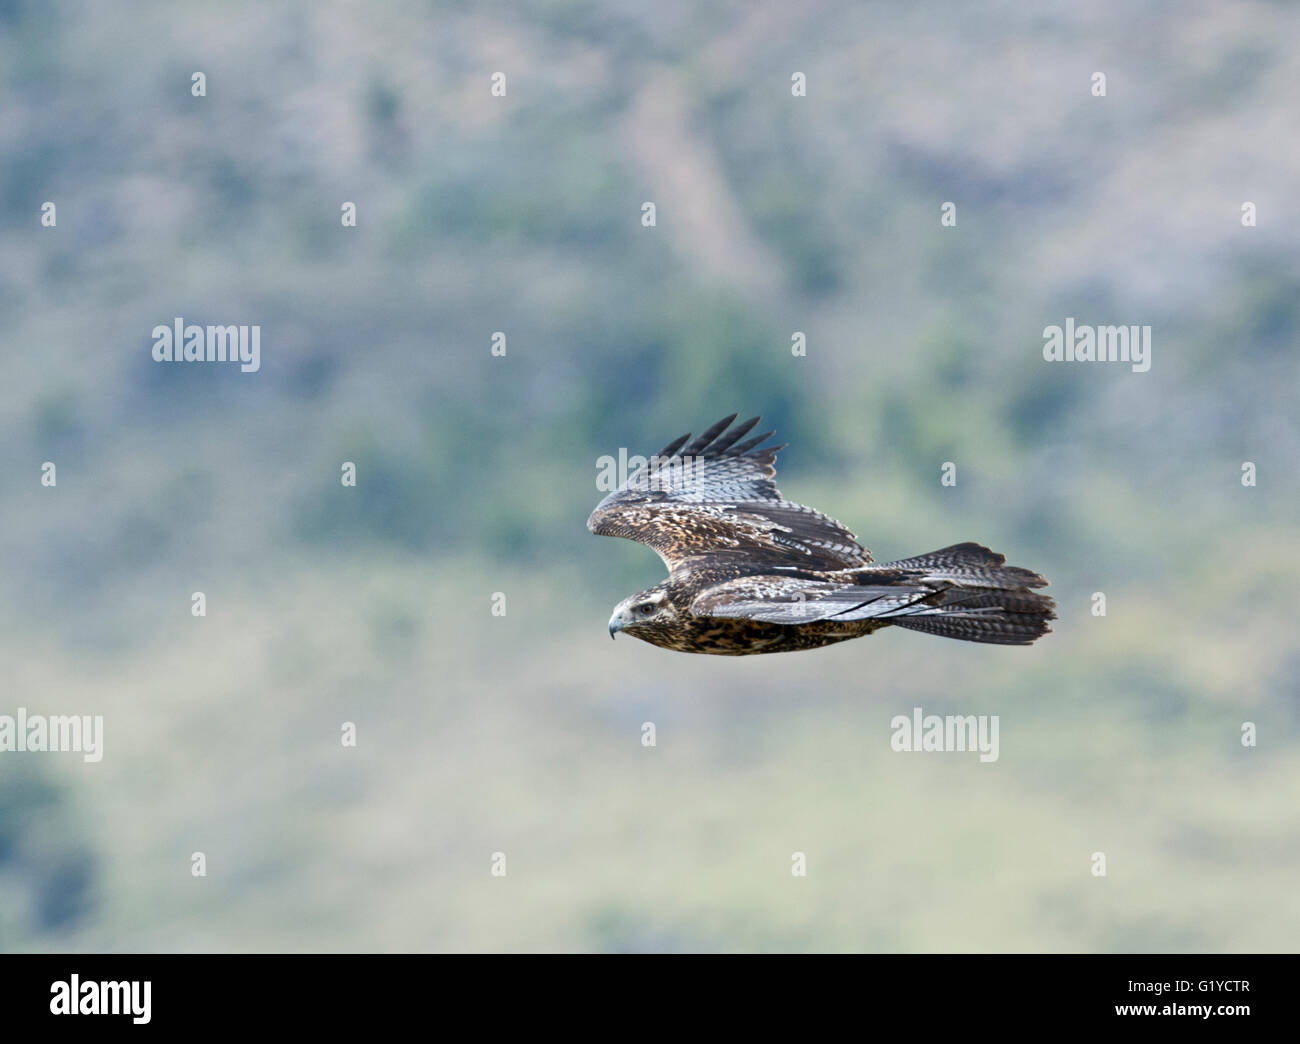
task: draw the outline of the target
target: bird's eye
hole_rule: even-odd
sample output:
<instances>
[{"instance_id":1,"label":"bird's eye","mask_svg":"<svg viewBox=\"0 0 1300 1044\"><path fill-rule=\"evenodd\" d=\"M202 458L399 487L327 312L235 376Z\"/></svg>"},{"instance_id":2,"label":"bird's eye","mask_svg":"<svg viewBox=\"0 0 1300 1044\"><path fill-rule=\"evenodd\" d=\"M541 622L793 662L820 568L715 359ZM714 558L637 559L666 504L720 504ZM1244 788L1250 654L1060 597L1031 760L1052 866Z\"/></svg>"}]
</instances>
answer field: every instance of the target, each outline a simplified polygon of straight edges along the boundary
<instances>
[{"instance_id":1,"label":"bird's eye","mask_svg":"<svg viewBox=\"0 0 1300 1044\"><path fill-rule=\"evenodd\" d=\"M653 613L654 609L653 603L643 603L638 606L638 610L641 614L646 615Z\"/></svg>"}]
</instances>

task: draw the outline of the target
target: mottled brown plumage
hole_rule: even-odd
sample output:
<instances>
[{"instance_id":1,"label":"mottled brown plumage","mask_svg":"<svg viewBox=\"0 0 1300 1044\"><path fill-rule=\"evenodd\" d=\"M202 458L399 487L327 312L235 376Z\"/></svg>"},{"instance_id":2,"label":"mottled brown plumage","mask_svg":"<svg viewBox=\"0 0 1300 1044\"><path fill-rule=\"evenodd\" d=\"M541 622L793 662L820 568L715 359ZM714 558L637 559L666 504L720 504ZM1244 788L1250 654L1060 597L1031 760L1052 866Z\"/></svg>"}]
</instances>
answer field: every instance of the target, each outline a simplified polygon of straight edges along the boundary
<instances>
[{"instance_id":1,"label":"mottled brown plumage","mask_svg":"<svg viewBox=\"0 0 1300 1044\"><path fill-rule=\"evenodd\" d=\"M773 483L776 453L784 446L763 447L771 432L745 439L759 418L731 427L735 414L717 423L692 442L688 434L669 444L598 505L587 521L591 533L629 538L655 549L669 569L668 579L619 603L608 625L611 637L619 630L661 647L687 652L740 655L810 649L856 637L891 625L974 642L1026 645L1049 631L1048 621L1055 618L1053 599L1033 591L1047 582L1029 570L1005 566L1005 558L976 543L963 543L911 558L875 566L868 550L839 522L810 508L783 499Z\"/></svg>"}]
</instances>

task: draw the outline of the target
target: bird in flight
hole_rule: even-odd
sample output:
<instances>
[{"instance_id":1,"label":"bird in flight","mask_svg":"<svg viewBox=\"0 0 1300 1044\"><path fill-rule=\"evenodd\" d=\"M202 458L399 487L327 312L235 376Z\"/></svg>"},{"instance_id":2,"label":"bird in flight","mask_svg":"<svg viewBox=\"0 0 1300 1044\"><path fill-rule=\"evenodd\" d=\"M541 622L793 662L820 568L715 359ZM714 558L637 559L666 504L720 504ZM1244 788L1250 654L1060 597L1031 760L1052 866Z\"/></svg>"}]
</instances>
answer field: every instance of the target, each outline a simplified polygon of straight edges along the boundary
<instances>
[{"instance_id":1,"label":"bird in flight","mask_svg":"<svg viewBox=\"0 0 1300 1044\"><path fill-rule=\"evenodd\" d=\"M874 564L871 555L841 523L813 509L784 499L773 483L778 446L763 446L773 432L745 438L758 422L756 417L733 427L735 413L713 425L692 442L689 433L673 441L600 502L586 523L593 534L628 538L656 550L670 572L667 579L618 603L608 623L611 637L620 631L669 650L720 655L743 655L811 649L862 636L890 625L983 644L1028 645L1050 630L1055 601L1033 590L1048 584L1037 572L1005 565L1005 557L971 541L889 563Z\"/></svg>"}]
</instances>

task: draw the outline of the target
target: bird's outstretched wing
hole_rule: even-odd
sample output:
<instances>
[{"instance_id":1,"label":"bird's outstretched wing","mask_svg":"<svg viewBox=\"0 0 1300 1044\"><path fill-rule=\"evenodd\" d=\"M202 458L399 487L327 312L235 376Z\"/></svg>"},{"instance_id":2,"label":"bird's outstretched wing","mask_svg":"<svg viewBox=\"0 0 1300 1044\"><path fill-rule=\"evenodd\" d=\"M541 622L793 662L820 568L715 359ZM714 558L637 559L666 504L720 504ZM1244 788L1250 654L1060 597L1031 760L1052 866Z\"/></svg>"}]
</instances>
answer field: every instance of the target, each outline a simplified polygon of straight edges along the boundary
<instances>
[{"instance_id":1,"label":"bird's outstretched wing","mask_svg":"<svg viewBox=\"0 0 1300 1044\"><path fill-rule=\"evenodd\" d=\"M805 506L784 500L774 483L776 453L785 446L762 446L773 432L745 438L758 422L758 416L733 427L735 413L713 425L692 442L689 433L673 441L599 504L587 521L591 533L627 538L654 548L671 571L714 555L742 555L756 566L832 571L871 563L870 553L836 520Z\"/></svg>"}]
</instances>

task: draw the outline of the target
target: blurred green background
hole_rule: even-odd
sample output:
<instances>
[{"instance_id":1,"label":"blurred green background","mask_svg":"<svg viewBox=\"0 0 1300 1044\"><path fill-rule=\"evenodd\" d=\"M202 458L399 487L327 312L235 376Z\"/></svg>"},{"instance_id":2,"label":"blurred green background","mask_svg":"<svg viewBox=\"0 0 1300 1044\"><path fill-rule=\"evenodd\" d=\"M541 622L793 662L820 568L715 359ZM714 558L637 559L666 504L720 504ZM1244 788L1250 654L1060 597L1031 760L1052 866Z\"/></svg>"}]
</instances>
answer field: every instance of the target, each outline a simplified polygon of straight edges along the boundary
<instances>
[{"instance_id":1,"label":"blurred green background","mask_svg":"<svg viewBox=\"0 0 1300 1044\"><path fill-rule=\"evenodd\" d=\"M695 3L0 3L0 653L4 712L105 715L105 756L0 753L0 950L1294 950L1300 937L1300 645L1296 642L1300 177L1300 9L1291 4ZM983 647L894 630L818 652L737 660L677 655L605 634L611 606L663 575L651 551L586 533L599 455L649 452L734 410L779 427L783 493L843 519L882 560L976 539L1049 576L1062 619L1033 649ZM152 363L150 331L174 319L262 325L262 371ZM914 708L1001 716L1001 758L891 752L889 720ZM1042 328L1065 321L1152 325L1152 370L1043 362ZM358 227L340 227L341 202L357 203ZM358 464L358 487L340 487L343 460ZM341 747L341 722L357 723L359 746ZM939 227L943 202L957 203L958 227ZM57 203L58 227L39 227L45 200ZM489 355L492 332L507 332L507 357ZM939 485L942 462L958 464L958 486ZM192 591L207 594L207 618L190 616ZM790 876L793 851L807 853L808 877ZM57 488L39 485L45 460L58 464ZM507 73L507 97L489 95L492 72Z\"/></svg>"}]
</instances>

